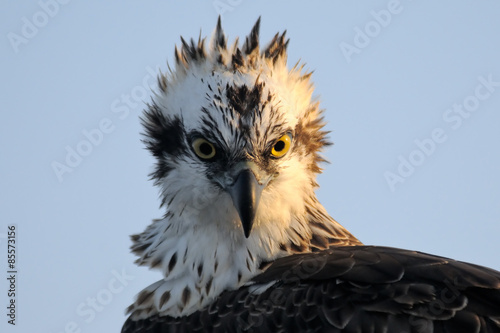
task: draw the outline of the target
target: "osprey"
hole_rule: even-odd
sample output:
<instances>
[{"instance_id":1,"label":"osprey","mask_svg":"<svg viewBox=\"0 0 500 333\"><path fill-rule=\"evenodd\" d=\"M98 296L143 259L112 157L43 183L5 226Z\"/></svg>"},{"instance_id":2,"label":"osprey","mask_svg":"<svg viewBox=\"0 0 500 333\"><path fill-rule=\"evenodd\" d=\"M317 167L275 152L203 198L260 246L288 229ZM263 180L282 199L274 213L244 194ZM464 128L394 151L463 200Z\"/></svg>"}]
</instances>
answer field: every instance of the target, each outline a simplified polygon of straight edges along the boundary
<instances>
[{"instance_id":1,"label":"osprey","mask_svg":"<svg viewBox=\"0 0 500 333\"><path fill-rule=\"evenodd\" d=\"M133 236L132 251L138 255L137 264L160 270L163 278L142 290L128 310L130 316L122 328L123 333L160 332L500 332L500 272L491 269L418 252L386 247L364 245L328 215L315 196L316 176L321 170L319 163L323 161L319 151L328 144L318 101L312 97L313 89L309 74L298 64L288 70L286 50L288 43L284 33L277 34L262 51L259 42L259 19L241 46L237 40L229 47L219 19L209 46L205 46L205 39L187 42L181 38L182 46L175 50L175 69L158 76L159 89L144 113L145 144L158 161L151 175L160 190L162 206L167 208L163 218L156 220L141 233Z\"/></svg>"}]
</instances>

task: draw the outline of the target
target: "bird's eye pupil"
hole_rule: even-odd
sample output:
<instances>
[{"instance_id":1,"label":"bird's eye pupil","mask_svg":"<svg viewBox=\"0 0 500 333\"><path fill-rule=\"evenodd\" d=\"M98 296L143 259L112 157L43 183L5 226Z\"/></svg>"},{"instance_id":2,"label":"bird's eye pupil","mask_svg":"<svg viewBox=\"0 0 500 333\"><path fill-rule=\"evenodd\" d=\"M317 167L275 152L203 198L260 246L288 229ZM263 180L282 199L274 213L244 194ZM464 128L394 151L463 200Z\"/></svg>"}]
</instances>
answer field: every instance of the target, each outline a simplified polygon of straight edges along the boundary
<instances>
[{"instance_id":1,"label":"bird's eye pupil","mask_svg":"<svg viewBox=\"0 0 500 333\"><path fill-rule=\"evenodd\" d=\"M205 155L210 155L212 152L212 146L207 143L202 143L199 148L200 152Z\"/></svg>"},{"instance_id":2,"label":"bird's eye pupil","mask_svg":"<svg viewBox=\"0 0 500 333\"><path fill-rule=\"evenodd\" d=\"M278 152L282 151L285 147L285 142L281 140L279 141L275 144L274 149Z\"/></svg>"},{"instance_id":3,"label":"bird's eye pupil","mask_svg":"<svg viewBox=\"0 0 500 333\"><path fill-rule=\"evenodd\" d=\"M192 142L192 146L195 153L198 157L204 160L208 160L214 158L216 154L216 150L213 144L203 138L197 138Z\"/></svg>"},{"instance_id":4,"label":"bird's eye pupil","mask_svg":"<svg viewBox=\"0 0 500 333\"><path fill-rule=\"evenodd\" d=\"M280 139L276 141L273 147L272 146L271 155L275 158L280 158L284 156L289 150L291 146L292 137L290 133L286 133L288 134L283 135Z\"/></svg>"}]
</instances>

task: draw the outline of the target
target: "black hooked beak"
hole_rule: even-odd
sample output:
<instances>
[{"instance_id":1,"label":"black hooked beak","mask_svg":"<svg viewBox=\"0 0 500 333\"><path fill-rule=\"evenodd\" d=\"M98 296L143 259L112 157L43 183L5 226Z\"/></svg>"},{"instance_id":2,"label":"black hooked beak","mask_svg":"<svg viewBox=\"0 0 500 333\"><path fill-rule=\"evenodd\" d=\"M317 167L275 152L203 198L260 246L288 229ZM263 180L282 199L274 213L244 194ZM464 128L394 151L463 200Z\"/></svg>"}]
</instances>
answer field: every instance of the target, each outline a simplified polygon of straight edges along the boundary
<instances>
[{"instance_id":1,"label":"black hooked beak","mask_svg":"<svg viewBox=\"0 0 500 333\"><path fill-rule=\"evenodd\" d=\"M234 205L239 215L243 229L245 237L248 238L250 234L253 224L262 191L265 186L259 183L254 173L251 169L243 169L235 178L235 182L227 189L232 199Z\"/></svg>"}]
</instances>

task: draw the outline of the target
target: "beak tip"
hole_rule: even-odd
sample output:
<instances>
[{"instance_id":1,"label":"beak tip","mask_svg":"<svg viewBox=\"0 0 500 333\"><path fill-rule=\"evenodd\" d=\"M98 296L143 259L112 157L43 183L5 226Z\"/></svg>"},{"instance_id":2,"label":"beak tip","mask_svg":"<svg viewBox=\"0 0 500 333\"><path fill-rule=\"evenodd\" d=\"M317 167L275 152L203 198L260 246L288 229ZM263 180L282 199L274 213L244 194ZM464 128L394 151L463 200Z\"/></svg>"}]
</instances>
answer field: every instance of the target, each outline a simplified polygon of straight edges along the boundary
<instances>
[{"instance_id":1,"label":"beak tip","mask_svg":"<svg viewBox=\"0 0 500 333\"><path fill-rule=\"evenodd\" d=\"M242 207L237 208L239 214L241 225L242 226L245 237L245 238L249 238L250 235L253 228L253 224L255 219L255 213L256 207L252 207L251 209L245 209Z\"/></svg>"},{"instance_id":2,"label":"beak tip","mask_svg":"<svg viewBox=\"0 0 500 333\"><path fill-rule=\"evenodd\" d=\"M246 239L248 239L250 235L250 230L248 230L244 229L244 234Z\"/></svg>"},{"instance_id":3,"label":"beak tip","mask_svg":"<svg viewBox=\"0 0 500 333\"><path fill-rule=\"evenodd\" d=\"M262 189L263 186L259 184L253 172L247 169L240 172L234 184L229 191L235 207L240 218L242 227L244 232L245 238L249 239L253 224Z\"/></svg>"}]
</instances>

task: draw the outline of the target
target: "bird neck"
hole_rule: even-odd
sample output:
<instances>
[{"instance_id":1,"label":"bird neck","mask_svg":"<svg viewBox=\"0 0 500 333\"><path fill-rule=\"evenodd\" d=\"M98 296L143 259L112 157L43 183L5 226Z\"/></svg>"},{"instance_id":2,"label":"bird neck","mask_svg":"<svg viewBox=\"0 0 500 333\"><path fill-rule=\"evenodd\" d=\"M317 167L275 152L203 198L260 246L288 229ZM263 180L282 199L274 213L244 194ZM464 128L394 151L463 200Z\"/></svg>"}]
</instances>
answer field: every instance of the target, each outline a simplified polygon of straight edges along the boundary
<instances>
[{"instance_id":1,"label":"bird neck","mask_svg":"<svg viewBox=\"0 0 500 333\"><path fill-rule=\"evenodd\" d=\"M333 245L355 245L361 243L344 228L327 215L323 207L314 199L306 201L301 215L293 215L288 221L262 222L263 216L257 216L255 225L249 238L245 238L240 227L235 224L234 217L227 213L221 214L221 219L215 221L205 220L209 213L201 211L188 217L193 220L188 221L181 214L169 213L163 219L154 221L142 234L133 237L135 244L131 249L141 256L136 262L162 271L164 278L141 292L135 304L130 309L136 319L156 313L177 317L187 315L201 309L209 304L224 291L237 289L265 269L265 264L281 257L296 253L310 252L327 248ZM238 227L230 228L226 226L234 224Z\"/></svg>"}]
</instances>

